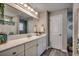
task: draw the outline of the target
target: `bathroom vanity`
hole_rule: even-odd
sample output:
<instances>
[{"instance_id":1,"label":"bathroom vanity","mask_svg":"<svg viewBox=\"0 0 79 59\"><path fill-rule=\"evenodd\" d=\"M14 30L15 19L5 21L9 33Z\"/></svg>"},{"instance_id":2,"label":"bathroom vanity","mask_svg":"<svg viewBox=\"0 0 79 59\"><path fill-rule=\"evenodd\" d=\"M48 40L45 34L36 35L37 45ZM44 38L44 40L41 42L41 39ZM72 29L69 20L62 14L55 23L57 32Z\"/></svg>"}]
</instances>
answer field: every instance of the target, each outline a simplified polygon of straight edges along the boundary
<instances>
[{"instance_id":1,"label":"bathroom vanity","mask_svg":"<svg viewBox=\"0 0 79 59\"><path fill-rule=\"evenodd\" d=\"M0 56L39 56L46 50L47 46L47 38L46 34L41 34L43 35L37 36L27 37L13 40L11 40L4 44L0 45Z\"/></svg>"}]
</instances>

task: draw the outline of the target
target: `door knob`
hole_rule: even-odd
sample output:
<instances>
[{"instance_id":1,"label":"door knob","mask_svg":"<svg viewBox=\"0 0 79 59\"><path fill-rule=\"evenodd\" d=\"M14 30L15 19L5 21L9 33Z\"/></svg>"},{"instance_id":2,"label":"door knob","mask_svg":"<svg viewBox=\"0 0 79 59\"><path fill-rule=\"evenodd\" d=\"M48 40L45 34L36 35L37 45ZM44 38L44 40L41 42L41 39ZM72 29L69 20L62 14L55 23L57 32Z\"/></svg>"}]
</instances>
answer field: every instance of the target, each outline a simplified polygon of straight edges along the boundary
<instances>
[{"instance_id":1,"label":"door knob","mask_svg":"<svg viewBox=\"0 0 79 59\"><path fill-rule=\"evenodd\" d=\"M17 54L15 53L17 52L13 52L13 55Z\"/></svg>"},{"instance_id":2,"label":"door knob","mask_svg":"<svg viewBox=\"0 0 79 59\"><path fill-rule=\"evenodd\" d=\"M38 44L37 45L38 47Z\"/></svg>"},{"instance_id":3,"label":"door knob","mask_svg":"<svg viewBox=\"0 0 79 59\"><path fill-rule=\"evenodd\" d=\"M62 34L59 34L60 37Z\"/></svg>"}]
</instances>

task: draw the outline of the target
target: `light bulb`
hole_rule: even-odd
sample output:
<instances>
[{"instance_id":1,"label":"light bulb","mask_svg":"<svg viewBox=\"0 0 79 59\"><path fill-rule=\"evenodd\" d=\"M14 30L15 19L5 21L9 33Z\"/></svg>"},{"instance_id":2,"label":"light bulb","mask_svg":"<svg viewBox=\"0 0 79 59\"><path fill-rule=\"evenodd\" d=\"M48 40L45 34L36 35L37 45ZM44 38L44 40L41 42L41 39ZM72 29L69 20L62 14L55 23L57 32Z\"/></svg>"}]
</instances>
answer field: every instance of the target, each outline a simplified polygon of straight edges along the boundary
<instances>
[{"instance_id":1,"label":"light bulb","mask_svg":"<svg viewBox=\"0 0 79 59\"><path fill-rule=\"evenodd\" d=\"M31 11L34 11L32 8Z\"/></svg>"},{"instance_id":2,"label":"light bulb","mask_svg":"<svg viewBox=\"0 0 79 59\"><path fill-rule=\"evenodd\" d=\"M27 7L29 5L25 4L24 3L24 7Z\"/></svg>"},{"instance_id":3,"label":"light bulb","mask_svg":"<svg viewBox=\"0 0 79 59\"><path fill-rule=\"evenodd\" d=\"M31 9L28 5L28 9L30 10Z\"/></svg>"},{"instance_id":4,"label":"light bulb","mask_svg":"<svg viewBox=\"0 0 79 59\"><path fill-rule=\"evenodd\" d=\"M39 12L35 12L36 16L38 13Z\"/></svg>"},{"instance_id":5,"label":"light bulb","mask_svg":"<svg viewBox=\"0 0 79 59\"><path fill-rule=\"evenodd\" d=\"M23 5L25 3L19 3Z\"/></svg>"}]
</instances>

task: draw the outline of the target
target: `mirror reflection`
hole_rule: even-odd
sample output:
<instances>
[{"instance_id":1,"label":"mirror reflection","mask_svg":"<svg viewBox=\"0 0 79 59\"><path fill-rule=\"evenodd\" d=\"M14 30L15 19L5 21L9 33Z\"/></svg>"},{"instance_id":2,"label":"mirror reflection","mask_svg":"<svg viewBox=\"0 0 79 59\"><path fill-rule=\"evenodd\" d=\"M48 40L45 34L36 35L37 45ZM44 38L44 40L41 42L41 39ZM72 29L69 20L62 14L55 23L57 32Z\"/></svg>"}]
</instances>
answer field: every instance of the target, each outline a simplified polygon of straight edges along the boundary
<instances>
[{"instance_id":1,"label":"mirror reflection","mask_svg":"<svg viewBox=\"0 0 79 59\"><path fill-rule=\"evenodd\" d=\"M20 34L33 33L33 25L34 27L33 20L34 18L21 11L18 10L6 4L4 4L4 19L0 20L0 32L2 33L6 33L8 35L13 35ZM5 29L4 30L4 28L5 28Z\"/></svg>"}]
</instances>

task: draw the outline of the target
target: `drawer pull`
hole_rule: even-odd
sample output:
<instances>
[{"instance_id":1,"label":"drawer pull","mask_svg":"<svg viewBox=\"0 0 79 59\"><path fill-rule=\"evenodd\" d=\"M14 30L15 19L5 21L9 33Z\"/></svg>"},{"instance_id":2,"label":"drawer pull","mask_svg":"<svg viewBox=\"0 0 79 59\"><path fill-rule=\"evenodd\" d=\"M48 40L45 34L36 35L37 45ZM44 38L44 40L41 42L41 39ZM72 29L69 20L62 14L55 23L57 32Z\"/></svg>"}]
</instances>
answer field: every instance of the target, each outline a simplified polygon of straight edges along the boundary
<instances>
[{"instance_id":1,"label":"drawer pull","mask_svg":"<svg viewBox=\"0 0 79 59\"><path fill-rule=\"evenodd\" d=\"M38 47L38 44L37 45Z\"/></svg>"},{"instance_id":2,"label":"drawer pull","mask_svg":"<svg viewBox=\"0 0 79 59\"><path fill-rule=\"evenodd\" d=\"M13 55L17 54L15 53L17 52L13 52Z\"/></svg>"}]
</instances>

